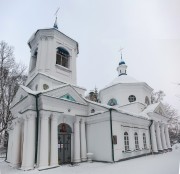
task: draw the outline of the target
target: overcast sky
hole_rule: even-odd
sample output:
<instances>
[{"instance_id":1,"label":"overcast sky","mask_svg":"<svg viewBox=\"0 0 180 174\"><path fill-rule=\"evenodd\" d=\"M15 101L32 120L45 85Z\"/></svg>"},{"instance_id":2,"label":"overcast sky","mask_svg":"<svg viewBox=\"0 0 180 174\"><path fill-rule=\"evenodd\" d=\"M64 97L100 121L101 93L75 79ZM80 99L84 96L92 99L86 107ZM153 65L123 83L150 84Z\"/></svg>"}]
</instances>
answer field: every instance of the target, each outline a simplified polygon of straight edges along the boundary
<instances>
[{"instance_id":1,"label":"overcast sky","mask_svg":"<svg viewBox=\"0 0 180 174\"><path fill-rule=\"evenodd\" d=\"M30 55L30 51L27 42L30 37L37 29L48 28L52 28L55 18L54 14L59 6L58 25L60 31L74 39L78 42L80 51L77 62L77 73L78 85L84 87L88 90L94 89L95 85L99 90L118 76L116 69L120 60L120 54L118 51L120 47L124 47L123 57L128 67L127 71L128 75L132 76L138 80L147 82L154 90L163 90L166 94L165 100L180 111L180 98L175 97L180 94L180 87L174 83L180 83L180 0L28 0L0 0L0 40L5 40L9 44L15 47L15 57L18 62L21 62L28 66Z\"/></svg>"}]
</instances>

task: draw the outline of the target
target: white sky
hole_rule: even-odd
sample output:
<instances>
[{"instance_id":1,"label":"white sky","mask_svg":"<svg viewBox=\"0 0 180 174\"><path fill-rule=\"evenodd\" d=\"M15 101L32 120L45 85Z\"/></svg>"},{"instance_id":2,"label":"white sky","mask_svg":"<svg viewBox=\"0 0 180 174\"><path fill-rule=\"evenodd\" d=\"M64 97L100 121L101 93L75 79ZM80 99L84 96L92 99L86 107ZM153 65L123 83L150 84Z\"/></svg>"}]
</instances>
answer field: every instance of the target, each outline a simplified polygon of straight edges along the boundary
<instances>
[{"instance_id":1,"label":"white sky","mask_svg":"<svg viewBox=\"0 0 180 174\"><path fill-rule=\"evenodd\" d=\"M76 40L79 44L80 51L77 64L77 73L78 85L84 87L88 90L94 89L95 85L99 90L118 76L116 69L121 56L118 51L120 47L124 47L123 57L128 67L127 74L139 80L147 82L150 86L156 90L163 90L167 95L165 100L180 111L180 100L175 96L180 94L180 86L175 85L173 82L180 83L180 0L89 0L12 0L0 0L0 40L5 40L9 44L15 47L15 54L16 60L21 62L28 66L30 55L30 51L27 45L27 41L33 33L38 29L52 27L55 19L54 14L60 5L60 11L58 19L59 30L65 34Z\"/></svg>"}]
</instances>

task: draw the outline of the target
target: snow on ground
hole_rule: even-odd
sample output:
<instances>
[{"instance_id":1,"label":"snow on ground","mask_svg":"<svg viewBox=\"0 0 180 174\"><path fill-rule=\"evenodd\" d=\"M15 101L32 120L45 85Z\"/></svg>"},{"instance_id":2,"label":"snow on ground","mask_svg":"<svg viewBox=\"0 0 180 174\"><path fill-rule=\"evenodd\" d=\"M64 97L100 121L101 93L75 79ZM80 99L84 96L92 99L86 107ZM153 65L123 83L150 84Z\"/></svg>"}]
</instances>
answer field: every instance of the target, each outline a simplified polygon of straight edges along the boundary
<instances>
[{"instance_id":1,"label":"snow on ground","mask_svg":"<svg viewBox=\"0 0 180 174\"><path fill-rule=\"evenodd\" d=\"M175 145L172 152L164 153L165 154L151 155L142 157L125 161L114 163L102 163L98 162L88 163L81 163L73 167L69 165L64 165L57 168L40 171L37 170L37 169L29 171L23 171L10 167L8 163L5 162L0 159L0 174L64 174L112 174L110 173L117 174L177 174L179 173L180 151L180 143L179 145Z\"/></svg>"}]
</instances>

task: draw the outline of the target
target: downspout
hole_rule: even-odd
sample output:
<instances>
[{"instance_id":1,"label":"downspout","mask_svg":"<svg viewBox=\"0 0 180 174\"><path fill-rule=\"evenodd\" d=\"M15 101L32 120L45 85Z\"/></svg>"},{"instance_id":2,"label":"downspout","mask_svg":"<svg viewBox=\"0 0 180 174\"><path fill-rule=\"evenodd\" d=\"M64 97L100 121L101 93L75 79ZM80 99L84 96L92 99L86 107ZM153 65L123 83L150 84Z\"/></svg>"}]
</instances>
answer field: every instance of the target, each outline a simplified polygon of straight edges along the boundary
<instances>
[{"instance_id":1,"label":"downspout","mask_svg":"<svg viewBox=\"0 0 180 174\"><path fill-rule=\"evenodd\" d=\"M151 127L153 123L153 120L150 120L151 124L150 122L149 129L150 139L151 149L151 153L152 151L152 142L151 131Z\"/></svg>"},{"instance_id":2,"label":"downspout","mask_svg":"<svg viewBox=\"0 0 180 174\"><path fill-rule=\"evenodd\" d=\"M36 133L35 148L35 163L37 166L37 162L38 152L37 154L38 148L38 141L39 127L39 114L38 103L38 99L40 94L36 94L38 95L35 95L36 103L36 111L37 115L36 124Z\"/></svg>"},{"instance_id":3,"label":"downspout","mask_svg":"<svg viewBox=\"0 0 180 174\"><path fill-rule=\"evenodd\" d=\"M112 123L112 108L109 109L110 113L110 126L111 140L111 144L112 150L111 148L112 152L112 160L114 163L114 149L113 140L113 136Z\"/></svg>"}]
</instances>

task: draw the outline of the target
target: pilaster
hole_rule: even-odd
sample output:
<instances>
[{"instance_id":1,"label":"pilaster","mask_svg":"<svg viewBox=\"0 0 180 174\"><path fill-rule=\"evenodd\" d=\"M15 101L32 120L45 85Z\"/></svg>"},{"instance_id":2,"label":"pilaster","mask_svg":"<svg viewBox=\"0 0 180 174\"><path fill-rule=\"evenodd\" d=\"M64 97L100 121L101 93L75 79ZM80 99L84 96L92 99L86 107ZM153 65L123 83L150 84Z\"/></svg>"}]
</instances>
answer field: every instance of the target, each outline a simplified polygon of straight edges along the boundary
<instances>
[{"instance_id":1,"label":"pilaster","mask_svg":"<svg viewBox=\"0 0 180 174\"><path fill-rule=\"evenodd\" d=\"M169 136L168 125L165 125L165 136L167 147L169 150L172 150Z\"/></svg>"},{"instance_id":2,"label":"pilaster","mask_svg":"<svg viewBox=\"0 0 180 174\"><path fill-rule=\"evenodd\" d=\"M161 124L160 128L161 130L161 134L162 146L163 150L165 150L166 152L167 148L165 136L164 125L165 124Z\"/></svg>"},{"instance_id":3,"label":"pilaster","mask_svg":"<svg viewBox=\"0 0 180 174\"><path fill-rule=\"evenodd\" d=\"M53 166L57 166L58 164L58 117L55 115L51 115L51 146L50 161L50 165Z\"/></svg>"},{"instance_id":4,"label":"pilaster","mask_svg":"<svg viewBox=\"0 0 180 174\"><path fill-rule=\"evenodd\" d=\"M152 150L154 153L158 153L157 144L156 139L155 130L154 121L153 124L151 126L151 138Z\"/></svg>"},{"instance_id":5,"label":"pilaster","mask_svg":"<svg viewBox=\"0 0 180 174\"><path fill-rule=\"evenodd\" d=\"M81 159L82 161L86 161L87 159L87 154L86 139L85 124L85 122L82 118L81 121L81 125L80 123L81 129Z\"/></svg>"},{"instance_id":6,"label":"pilaster","mask_svg":"<svg viewBox=\"0 0 180 174\"><path fill-rule=\"evenodd\" d=\"M80 120L77 116L76 119L76 120L74 124L74 162L81 162L80 151L80 129L79 124Z\"/></svg>"},{"instance_id":7,"label":"pilaster","mask_svg":"<svg viewBox=\"0 0 180 174\"><path fill-rule=\"evenodd\" d=\"M41 112L40 115L40 128L41 126L40 131L40 151L39 164L39 168L43 167L47 167L49 164L49 135L48 137L49 133L49 115L44 112Z\"/></svg>"},{"instance_id":8,"label":"pilaster","mask_svg":"<svg viewBox=\"0 0 180 174\"><path fill-rule=\"evenodd\" d=\"M35 146L36 126L35 128L36 122L36 113L34 112L30 112L25 115L27 116L24 116L24 132L23 153L22 157L23 156L21 169L24 170L29 170L34 168L35 160Z\"/></svg>"},{"instance_id":9,"label":"pilaster","mask_svg":"<svg viewBox=\"0 0 180 174\"><path fill-rule=\"evenodd\" d=\"M12 162L13 166L19 166L21 162L21 124L20 119L16 119L15 121L14 128L13 143L12 158Z\"/></svg>"},{"instance_id":10,"label":"pilaster","mask_svg":"<svg viewBox=\"0 0 180 174\"><path fill-rule=\"evenodd\" d=\"M159 152L163 152L162 144L161 140L160 131L159 122L157 122L155 127L156 129L156 135L157 143L157 147Z\"/></svg>"},{"instance_id":11,"label":"pilaster","mask_svg":"<svg viewBox=\"0 0 180 174\"><path fill-rule=\"evenodd\" d=\"M28 124L27 126L28 122L26 115L23 119L24 124L23 139L23 147L22 162L21 169L25 170L23 169L25 169L27 165L26 166L27 161L27 157L26 159L27 153L27 147L28 141L27 143L28 139L28 133L27 135L28 131Z\"/></svg>"}]
</instances>

